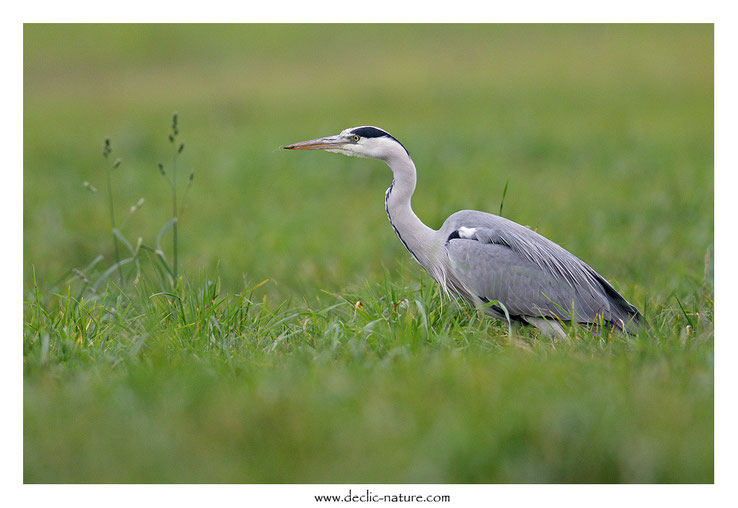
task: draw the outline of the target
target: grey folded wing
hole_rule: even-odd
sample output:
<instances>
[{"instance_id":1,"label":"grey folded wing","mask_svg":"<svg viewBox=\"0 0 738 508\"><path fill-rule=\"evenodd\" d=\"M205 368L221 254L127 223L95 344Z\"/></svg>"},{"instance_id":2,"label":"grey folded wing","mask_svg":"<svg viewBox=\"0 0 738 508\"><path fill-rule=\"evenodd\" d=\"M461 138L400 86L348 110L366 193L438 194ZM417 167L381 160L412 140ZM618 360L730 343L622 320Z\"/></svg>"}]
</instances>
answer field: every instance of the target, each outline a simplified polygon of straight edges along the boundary
<instances>
[{"instance_id":1,"label":"grey folded wing","mask_svg":"<svg viewBox=\"0 0 738 508\"><path fill-rule=\"evenodd\" d=\"M558 245L524 226L490 214L459 212L459 217L450 217L444 227L448 233L446 248L451 267L451 283L460 287L462 293L472 294L482 302L496 300L503 303L512 317L529 317L557 318L585 323L611 322L622 328L630 321L640 321L640 313L629 303L602 277L585 263Z\"/></svg>"}]
</instances>

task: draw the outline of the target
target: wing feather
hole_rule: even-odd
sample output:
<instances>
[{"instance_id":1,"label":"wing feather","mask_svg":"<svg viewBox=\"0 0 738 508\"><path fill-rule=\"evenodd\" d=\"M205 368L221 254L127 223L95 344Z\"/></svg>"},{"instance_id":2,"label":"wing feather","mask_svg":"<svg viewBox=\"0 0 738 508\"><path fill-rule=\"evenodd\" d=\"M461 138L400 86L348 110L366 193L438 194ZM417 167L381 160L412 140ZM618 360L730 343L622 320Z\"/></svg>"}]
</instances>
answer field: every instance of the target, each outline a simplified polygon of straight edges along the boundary
<instances>
[{"instance_id":1,"label":"wing feather","mask_svg":"<svg viewBox=\"0 0 738 508\"><path fill-rule=\"evenodd\" d=\"M629 303L601 276L585 263L565 249L528 228L498 216L474 211L461 211L451 216L440 230L447 239L446 248L452 268L451 284L458 287L460 293L474 293L477 298L500 301L518 316L553 317L568 320L573 316L579 322L596 322L600 319L618 324L641 319L637 309Z\"/></svg>"}]
</instances>

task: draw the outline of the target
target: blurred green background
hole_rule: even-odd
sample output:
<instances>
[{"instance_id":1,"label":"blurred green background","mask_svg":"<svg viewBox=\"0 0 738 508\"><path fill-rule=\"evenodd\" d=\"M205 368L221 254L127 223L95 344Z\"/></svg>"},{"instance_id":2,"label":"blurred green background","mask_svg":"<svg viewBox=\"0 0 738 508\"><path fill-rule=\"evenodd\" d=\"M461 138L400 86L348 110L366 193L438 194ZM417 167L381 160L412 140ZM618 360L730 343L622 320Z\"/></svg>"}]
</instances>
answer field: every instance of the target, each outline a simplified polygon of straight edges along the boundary
<instances>
[{"instance_id":1,"label":"blurred green background","mask_svg":"<svg viewBox=\"0 0 738 508\"><path fill-rule=\"evenodd\" d=\"M709 482L713 481L712 302L713 213L713 26L707 25L25 25L24 30L24 472L25 482ZM415 266L388 224L382 202L392 174L381 162L322 153L290 153L280 146L366 124L383 127L406 145L419 170L414 209L433 228L458 209L498 210L505 183L510 182L502 215L533 228L576 254L611 281L652 320L654 334L550 343L529 332L507 339L504 327L441 304L427 275ZM224 325L241 310L207 314L209 288L185 292L195 320L179 323L153 298L127 308L123 298L78 304L63 295L71 268L83 268L102 252L107 267L113 261L102 149L106 135L122 165L112 173L117 215L127 238L151 244L171 215L169 188L156 163L172 164L168 136L173 111L179 113L181 181L194 170L194 182L180 220L180 272L193 283L220 278L220 298L269 278L256 295L279 310L253 319L254 326ZM339 306L325 292L338 293L366 308ZM313 310L284 325L279 319L306 306ZM128 209L143 196L145 205L128 218ZM213 342L215 324L223 327L222 344Z\"/></svg>"},{"instance_id":2,"label":"blurred green background","mask_svg":"<svg viewBox=\"0 0 738 508\"><path fill-rule=\"evenodd\" d=\"M72 266L82 267L101 252L109 254L108 215L104 190L102 142L107 135L123 164L113 177L119 218L142 196L146 205L125 225L124 234L150 242L170 216L169 189L156 170L156 162L169 162L168 131L172 111L179 111L184 173L195 170L195 182L180 223L183 271L212 273L217 265L227 287L240 288L243 273L252 280L273 279L279 296L342 288L374 277L408 257L387 223L382 200L392 175L382 163L319 153L286 153L279 146L365 124L378 125L395 135L410 150L420 173L414 206L422 220L436 228L455 210L470 208L496 212L506 180L510 180L504 215L532 227L582 257L609 278L661 292L677 289L690 275L702 273L704 255L713 238L712 104L713 94L712 26L702 25L82 25L26 25L24 32L24 274L27 282L34 267L41 286L53 282ZM86 180L102 191L92 195L81 186Z\"/></svg>"}]
</instances>

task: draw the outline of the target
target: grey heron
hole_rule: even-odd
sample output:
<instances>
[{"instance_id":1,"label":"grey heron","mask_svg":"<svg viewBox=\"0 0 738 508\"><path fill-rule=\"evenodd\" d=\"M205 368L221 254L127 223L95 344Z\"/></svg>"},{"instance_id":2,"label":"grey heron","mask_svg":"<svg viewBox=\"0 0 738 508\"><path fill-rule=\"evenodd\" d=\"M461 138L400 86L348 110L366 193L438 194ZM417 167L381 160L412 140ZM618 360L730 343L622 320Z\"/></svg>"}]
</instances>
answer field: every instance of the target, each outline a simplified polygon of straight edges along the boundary
<instances>
[{"instance_id":1,"label":"grey heron","mask_svg":"<svg viewBox=\"0 0 738 508\"><path fill-rule=\"evenodd\" d=\"M502 217L480 211L464 210L451 214L438 231L426 226L413 211L411 201L416 185L416 167L406 148L385 130L372 126L361 126L343 130L340 134L297 143L282 147L291 150L321 150L384 161L392 171L394 178L385 195L385 209L391 225L404 246L418 263L433 277L445 292L455 294L494 317L532 325L548 336L566 336L561 322L612 326L624 331L640 325L643 320L638 310L621 296L607 280L573 254L529 228Z\"/></svg>"}]
</instances>

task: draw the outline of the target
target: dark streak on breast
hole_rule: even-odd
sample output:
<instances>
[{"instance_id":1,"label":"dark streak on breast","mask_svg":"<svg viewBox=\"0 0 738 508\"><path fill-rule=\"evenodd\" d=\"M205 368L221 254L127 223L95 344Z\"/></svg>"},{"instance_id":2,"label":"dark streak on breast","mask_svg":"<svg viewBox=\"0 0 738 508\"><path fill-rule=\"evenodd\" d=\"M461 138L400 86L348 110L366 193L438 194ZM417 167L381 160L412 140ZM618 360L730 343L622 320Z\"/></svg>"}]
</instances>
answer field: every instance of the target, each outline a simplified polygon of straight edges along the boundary
<instances>
[{"instance_id":1,"label":"dark streak on breast","mask_svg":"<svg viewBox=\"0 0 738 508\"><path fill-rule=\"evenodd\" d=\"M409 247L400 234L398 230L395 226L390 215L388 203L390 195L393 189L395 181L393 180L390 186L387 190L385 196L385 208L388 218L393 229L403 245L418 263L420 263L419 259L415 254Z\"/></svg>"}]
</instances>

